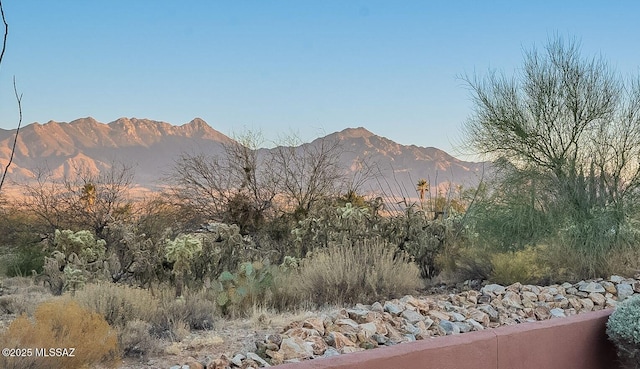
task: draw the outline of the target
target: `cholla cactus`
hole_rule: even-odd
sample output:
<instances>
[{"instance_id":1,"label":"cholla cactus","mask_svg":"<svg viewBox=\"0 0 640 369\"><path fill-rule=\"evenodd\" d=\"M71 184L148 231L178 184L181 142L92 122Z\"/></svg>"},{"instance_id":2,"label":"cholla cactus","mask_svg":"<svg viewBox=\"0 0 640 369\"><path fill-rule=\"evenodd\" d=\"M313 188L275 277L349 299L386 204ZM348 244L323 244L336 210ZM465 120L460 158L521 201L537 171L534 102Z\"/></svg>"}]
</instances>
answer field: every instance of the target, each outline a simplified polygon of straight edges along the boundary
<instances>
[{"instance_id":1,"label":"cholla cactus","mask_svg":"<svg viewBox=\"0 0 640 369\"><path fill-rule=\"evenodd\" d=\"M174 270L178 269L187 273L190 268L190 262L202 249L202 242L197 238L191 235L180 235L173 240L167 240L165 251L165 256L167 260L174 263Z\"/></svg>"},{"instance_id":2,"label":"cholla cactus","mask_svg":"<svg viewBox=\"0 0 640 369\"><path fill-rule=\"evenodd\" d=\"M375 216L371 216L367 207L363 207L355 206L351 203L347 203L343 206L339 207L328 207L321 209L314 216L310 216L298 222L297 227L292 230L291 233L297 243L301 248L298 256L305 257L307 252L319 247L328 247L330 243L337 243L342 244L346 242L353 242L364 239L375 238L378 234Z\"/></svg>"},{"instance_id":3,"label":"cholla cactus","mask_svg":"<svg viewBox=\"0 0 640 369\"><path fill-rule=\"evenodd\" d=\"M280 268L285 272L287 272L298 269L298 268L300 264L300 259L290 256L285 256L282 263L281 262Z\"/></svg>"},{"instance_id":4,"label":"cholla cactus","mask_svg":"<svg viewBox=\"0 0 640 369\"><path fill-rule=\"evenodd\" d=\"M359 220L368 215L369 215L369 209L365 207L355 207L350 203L346 203L344 207L337 208L337 213L341 219L354 219Z\"/></svg>"},{"instance_id":5,"label":"cholla cactus","mask_svg":"<svg viewBox=\"0 0 640 369\"><path fill-rule=\"evenodd\" d=\"M608 319L606 332L610 340L616 345L619 357L624 369L640 369L640 295L635 295L618 304L615 310Z\"/></svg>"},{"instance_id":6,"label":"cholla cactus","mask_svg":"<svg viewBox=\"0 0 640 369\"><path fill-rule=\"evenodd\" d=\"M83 287L86 281L90 279L97 279L108 278L109 265L105 259L106 249L106 242L101 239L96 239L92 233L87 231L56 230L52 244L51 257L45 257L43 274L48 282L53 293L58 294L66 290L74 291Z\"/></svg>"},{"instance_id":7,"label":"cholla cactus","mask_svg":"<svg viewBox=\"0 0 640 369\"><path fill-rule=\"evenodd\" d=\"M165 248L165 256L168 261L173 263L173 268L172 270L176 278L176 297L178 298L182 296L182 291L185 275L191 273L191 262L202 250L202 244L201 240L191 235L183 235L185 234L177 236L174 240L167 240Z\"/></svg>"},{"instance_id":8,"label":"cholla cactus","mask_svg":"<svg viewBox=\"0 0 640 369\"><path fill-rule=\"evenodd\" d=\"M106 242L101 239L96 240L93 234L89 231L84 230L82 231L74 232L70 230L56 230L55 232L53 244L56 250L65 254L67 258L74 253L83 263L91 263L103 259L106 251Z\"/></svg>"},{"instance_id":9,"label":"cholla cactus","mask_svg":"<svg viewBox=\"0 0 640 369\"><path fill-rule=\"evenodd\" d=\"M83 270L75 268L68 264L64 269L63 273L64 275L64 284L63 289L66 291L70 291L73 293L84 286L87 279Z\"/></svg>"}]
</instances>

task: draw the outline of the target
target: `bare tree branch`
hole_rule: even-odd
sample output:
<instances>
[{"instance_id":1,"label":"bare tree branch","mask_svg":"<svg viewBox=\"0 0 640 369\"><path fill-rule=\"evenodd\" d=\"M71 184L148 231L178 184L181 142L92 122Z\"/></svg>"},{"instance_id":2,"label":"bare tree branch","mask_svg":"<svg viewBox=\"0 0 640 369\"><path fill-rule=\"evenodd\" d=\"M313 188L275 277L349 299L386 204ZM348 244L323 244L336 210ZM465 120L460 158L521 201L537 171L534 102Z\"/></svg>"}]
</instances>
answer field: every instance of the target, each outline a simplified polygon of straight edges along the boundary
<instances>
[{"instance_id":1,"label":"bare tree branch","mask_svg":"<svg viewBox=\"0 0 640 369\"><path fill-rule=\"evenodd\" d=\"M13 160L17 143L18 136L22 121L22 108L21 104L22 98L22 94L18 94L16 84L15 75L13 81L14 92L17 102L19 113L19 119L17 128L13 143L9 160L3 172L2 177L0 180L0 192L3 186L6 176L6 175ZM0 10L1 8L1 2L0 4ZM4 48L2 52L4 53Z\"/></svg>"},{"instance_id":2,"label":"bare tree branch","mask_svg":"<svg viewBox=\"0 0 640 369\"><path fill-rule=\"evenodd\" d=\"M0 190L1 192L6 176L6 175L13 160L14 155L19 132L22 121L22 109L21 105L22 95L17 93L15 75L13 79L13 84L15 96L17 101L19 112L19 120L9 160L3 171L2 176L0 180ZM8 24L6 20L1 0L0 1L0 13L4 26L4 33L2 49L0 52L0 66L1 64L5 53L8 35Z\"/></svg>"},{"instance_id":3,"label":"bare tree branch","mask_svg":"<svg viewBox=\"0 0 640 369\"><path fill-rule=\"evenodd\" d=\"M0 0L0 12L4 26L5 30L4 31L3 44L2 49L0 53L0 64L2 62L6 48L6 46L8 35L8 24L6 20L2 4L2 1Z\"/></svg>"}]
</instances>

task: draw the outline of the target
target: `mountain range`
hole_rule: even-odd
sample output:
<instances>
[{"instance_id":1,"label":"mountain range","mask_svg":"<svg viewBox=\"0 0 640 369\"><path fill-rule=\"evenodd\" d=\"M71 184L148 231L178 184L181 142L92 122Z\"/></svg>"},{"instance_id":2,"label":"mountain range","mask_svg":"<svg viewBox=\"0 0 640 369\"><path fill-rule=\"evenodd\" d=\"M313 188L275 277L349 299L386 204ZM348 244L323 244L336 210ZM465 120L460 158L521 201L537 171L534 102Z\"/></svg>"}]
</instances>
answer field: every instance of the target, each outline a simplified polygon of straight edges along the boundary
<instances>
[{"instance_id":1,"label":"mountain range","mask_svg":"<svg viewBox=\"0 0 640 369\"><path fill-rule=\"evenodd\" d=\"M88 116L68 123L51 121L45 124L33 123L20 129L14 157L8 176L15 183L33 180L38 171L47 170L56 178L72 175L79 167L96 173L107 168L115 162L121 162L133 166L135 171L134 184L152 190L163 184L160 180L171 169L180 153L216 155L223 153L223 144L233 142L231 138L214 129L201 119L197 118L181 126L146 119L122 118L105 125ZM379 191L392 192L400 196L415 197L415 183L422 178L429 179L432 186L450 183L467 187L477 184L486 164L459 160L437 148L402 145L360 127L347 129L327 135L304 145L314 145L325 139L339 140L342 149L341 166L355 172L359 170L357 163L364 161L379 170L379 176L363 183L365 191ZM16 130L0 130L0 165L4 168L9 159Z\"/></svg>"}]
</instances>

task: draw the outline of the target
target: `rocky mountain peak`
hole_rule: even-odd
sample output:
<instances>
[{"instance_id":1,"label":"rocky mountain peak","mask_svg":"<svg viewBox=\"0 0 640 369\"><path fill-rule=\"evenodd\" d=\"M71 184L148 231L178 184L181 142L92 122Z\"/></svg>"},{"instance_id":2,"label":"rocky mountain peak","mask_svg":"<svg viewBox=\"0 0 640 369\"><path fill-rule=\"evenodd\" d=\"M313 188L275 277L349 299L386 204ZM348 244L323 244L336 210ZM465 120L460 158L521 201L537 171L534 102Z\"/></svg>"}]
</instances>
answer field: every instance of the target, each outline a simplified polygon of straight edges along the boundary
<instances>
[{"instance_id":1,"label":"rocky mountain peak","mask_svg":"<svg viewBox=\"0 0 640 369\"><path fill-rule=\"evenodd\" d=\"M195 118L189 122L179 126L160 121L122 117L108 124L100 123L90 116L67 123L51 121L43 125L35 123L25 126L20 133L11 172L16 174L16 181L33 179L33 171L40 167L46 166L59 176L69 175L75 165L100 170L109 166L109 160L119 160L135 166L137 183L143 186L155 186L162 172L166 172L174 164L175 158L184 152L199 152L216 155L222 152L224 144L232 142L230 138L211 127L202 118ZM392 178L399 189L413 188L415 178L426 178L434 182L475 183L483 165L477 163L462 162L437 149L402 145L384 137L376 135L363 127L345 129L303 145L313 145L325 138L339 140L344 151L340 159L342 167L356 169L362 161L374 164L382 177ZM0 166L8 161L15 130L0 131ZM364 191L379 186L378 181L372 180Z\"/></svg>"},{"instance_id":2,"label":"rocky mountain peak","mask_svg":"<svg viewBox=\"0 0 640 369\"><path fill-rule=\"evenodd\" d=\"M343 130L339 132L338 133L339 136L345 138L365 138L374 136L376 135L363 127L358 127L356 128L348 128Z\"/></svg>"}]
</instances>

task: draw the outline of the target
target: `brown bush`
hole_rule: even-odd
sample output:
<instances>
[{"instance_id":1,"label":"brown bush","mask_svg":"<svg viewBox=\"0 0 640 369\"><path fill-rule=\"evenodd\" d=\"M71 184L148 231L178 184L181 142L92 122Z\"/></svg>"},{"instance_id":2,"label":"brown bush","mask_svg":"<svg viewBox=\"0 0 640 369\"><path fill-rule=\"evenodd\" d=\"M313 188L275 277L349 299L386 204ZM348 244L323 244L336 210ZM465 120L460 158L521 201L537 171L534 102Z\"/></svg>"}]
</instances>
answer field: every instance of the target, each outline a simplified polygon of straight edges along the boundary
<instances>
[{"instance_id":1,"label":"brown bush","mask_svg":"<svg viewBox=\"0 0 640 369\"><path fill-rule=\"evenodd\" d=\"M150 292L146 290L123 285L105 282L86 285L83 289L75 292L74 299L83 306L102 315L109 324L114 327L121 328L125 327L128 321L139 320L152 323L157 321L158 317L158 300L152 296Z\"/></svg>"},{"instance_id":2,"label":"brown bush","mask_svg":"<svg viewBox=\"0 0 640 369\"><path fill-rule=\"evenodd\" d=\"M115 367L117 358L117 340L116 333L100 315L83 308L75 301L64 299L57 299L42 304L37 308L32 320L25 313L13 321L7 330L0 338L0 346L7 348L45 348L48 352L48 348L74 349L73 353L74 357L37 357L34 351L30 357L0 357L0 367L7 369L20 369L24 368L37 369L70 369L91 367L99 364L108 367Z\"/></svg>"},{"instance_id":3,"label":"brown bush","mask_svg":"<svg viewBox=\"0 0 640 369\"><path fill-rule=\"evenodd\" d=\"M24 277L13 277L0 280L0 310L0 314L11 314L18 315L25 313L32 316L35 311L36 306L52 297L49 292L48 288L33 284L33 279Z\"/></svg>"},{"instance_id":4,"label":"brown bush","mask_svg":"<svg viewBox=\"0 0 640 369\"><path fill-rule=\"evenodd\" d=\"M187 290L180 299L176 299L171 291L167 289L161 291L159 315L158 320L161 335L168 336L173 339L183 333L177 334L173 330L194 329L200 330L205 329L212 329L220 313L219 309L215 301L215 295L206 290L192 291L194 290Z\"/></svg>"},{"instance_id":5,"label":"brown bush","mask_svg":"<svg viewBox=\"0 0 640 369\"><path fill-rule=\"evenodd\" d=\"M152 324L141 320L133 320L126 323L125 327L118 329L118 339L122 352L124 356L137 356L141 357L153 352L158 348L157 342L151 334Z\"/></svg>"},{"instance_id":6,"label":"brown bush","mask_svg":"<svg viewBox=\"0 0 640 369\"><path fill-rule=\"evenodd\" d=\"M407 256L396 254L391 246L379 240L357 242L353 245L330 245L327 249L318 251L302 261L299 268L277 283L283 286L277 298L299 303L310 302L319 306L326 304L364 303L376 300L397 297L414 292L422 286L419 269Z\"/></svg>"},{"instance_id":7,"label":"brown bush","mask_svg":"<svg viewBox=\"0 0 640 369\"><path fill-rule=\"evenodd\" d=\"M140 356L150 353L155 347L155 341L151 334L152 328L160 322L162 315L159 310L159 301L149 291L124 285L103 282L86 285L82 290L76 291L73 298L83 306L102 315L105 319L117 332L120 351L124 356Z\"/></svg>"}]
</instances>

